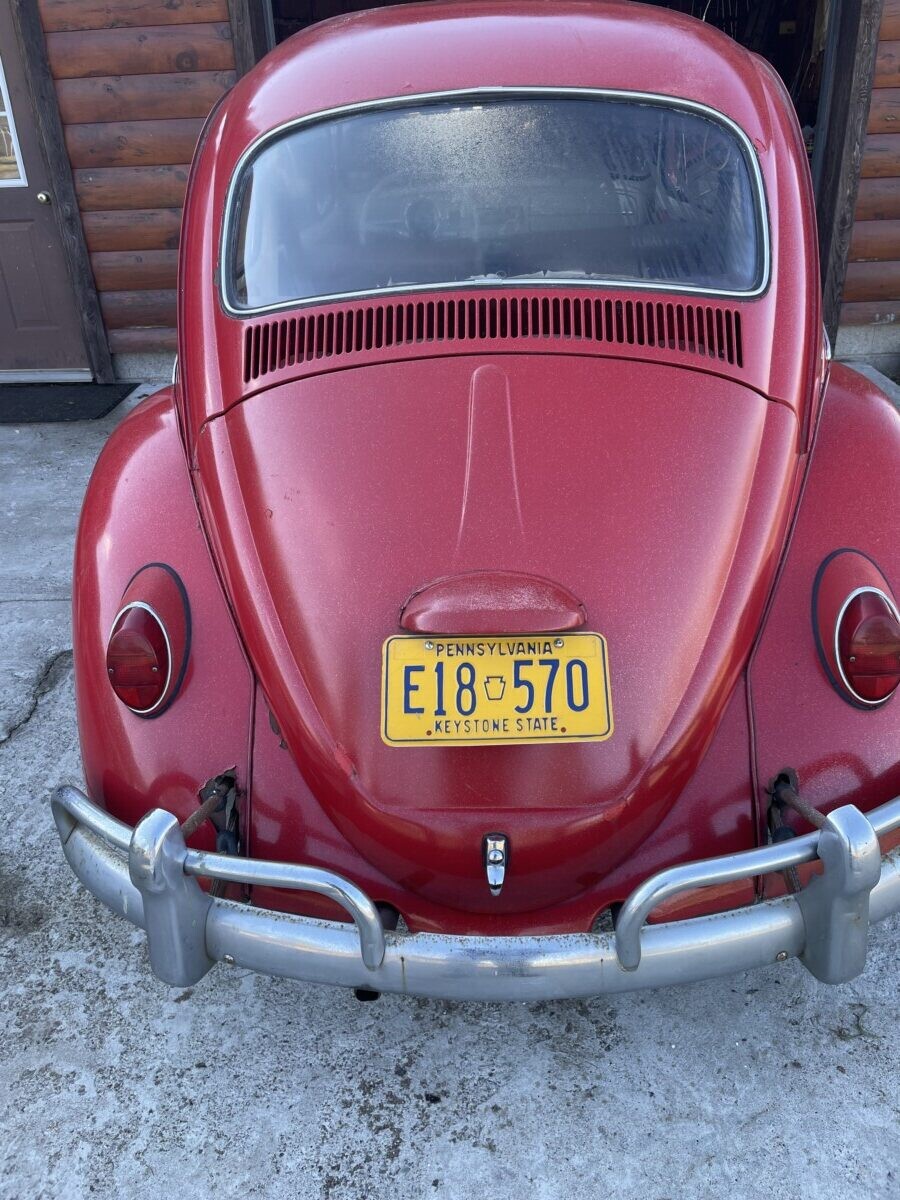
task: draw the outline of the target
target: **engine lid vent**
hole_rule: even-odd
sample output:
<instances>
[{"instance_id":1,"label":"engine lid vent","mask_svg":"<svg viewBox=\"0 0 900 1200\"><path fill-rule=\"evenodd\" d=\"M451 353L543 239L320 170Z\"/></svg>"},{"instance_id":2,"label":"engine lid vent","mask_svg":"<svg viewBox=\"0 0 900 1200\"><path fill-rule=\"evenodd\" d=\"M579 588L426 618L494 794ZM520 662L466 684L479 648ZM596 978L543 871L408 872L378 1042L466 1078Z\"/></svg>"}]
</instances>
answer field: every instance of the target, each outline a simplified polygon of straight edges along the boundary
<instances>
[{"instance_id":1,"label":"engine lid vent","mask_svg":"<svg viewBox=\"0 0 900 1200\"><path fill-rule=\"evenodd\" d=\"M472 344L544 339L657 348L702 358L715 359L740 368L743 364L741 317L737 309L676 301L533 295L401 300L323 310L259 322L245 328L243 374L245 385L280 369L319 360L404 346L452 342Z\"/></svg>"}]
</instances>

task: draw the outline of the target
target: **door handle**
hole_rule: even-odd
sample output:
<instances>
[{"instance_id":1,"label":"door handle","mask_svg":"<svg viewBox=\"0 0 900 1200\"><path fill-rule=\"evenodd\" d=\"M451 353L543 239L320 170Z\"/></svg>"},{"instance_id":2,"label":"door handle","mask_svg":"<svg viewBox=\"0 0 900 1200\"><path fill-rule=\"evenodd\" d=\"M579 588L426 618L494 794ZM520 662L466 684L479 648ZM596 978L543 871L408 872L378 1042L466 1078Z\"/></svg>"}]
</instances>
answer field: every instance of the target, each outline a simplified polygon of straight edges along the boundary
<instances>
[{"instance_id":1,"label":"door handle","mask_svg":"<svg viewBox=\"0 0 900 1200\"><path fill-rule=\"evenodd\" d=\"M51 196L49 192L45 191L39 191L36 196L38 203L46 205L51 204Z\"/></svg>"}]
</instances>

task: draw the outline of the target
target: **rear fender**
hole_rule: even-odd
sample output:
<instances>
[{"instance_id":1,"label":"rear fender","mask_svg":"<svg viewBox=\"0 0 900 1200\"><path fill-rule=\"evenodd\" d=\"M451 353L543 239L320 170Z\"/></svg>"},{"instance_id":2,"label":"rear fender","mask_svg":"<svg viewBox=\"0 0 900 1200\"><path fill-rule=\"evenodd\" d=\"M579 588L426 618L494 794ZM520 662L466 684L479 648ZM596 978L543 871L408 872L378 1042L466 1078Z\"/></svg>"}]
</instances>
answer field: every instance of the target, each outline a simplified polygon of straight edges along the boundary
<instances>
[{"instance_id":1,"label":"rear fender","mask_svg":"<svg viewBox=\"0 0 900 1200\"><path fill-rule=\"evenodd\" d=\"M866 586L873 562L895 597L900 600L900 538L897 534L897 515L900 510L900 414L878 388L854 371L837 363L831 373L797 521L772 605L750 668L750 689L761 838L768 800L765 789L786 766L797 770L804 799L825 811L850 802L865 812L889 800L900 788L900 698L896 695L879 709L860 710L835 687L820 656L814 631L813 594L819 570L833 552L847 549L859 554L860 579L845 586ZM773 876L766 881L769 895L782 886Z\"/></svg>"},{"instance_id":2,"label":"rear fender","mask_svg":"<svg viewBox=\"0 0 900 1200\"><path fill-rule=\"evenodd\" d=\"M239 789L247 789L249 742L253 701L253 682L212 562L198 516L174 406L171 387L144 400L115 430L100 456L87 489L77 536L73 588L73 638L77 709L85 776L90 796L131 825L152 807L166 808L182 820L198 806L197 790L205 781L229 768L236 768ZM171 700L159 714L147 719L130 711L115 696L107 679L105 657L108 637L127 590L129 601L139 598L142 568L163 563L182 583L189 608L189 639L182 677ZM209 825L198 833L195 845L211 845Z\"/></svg>"}]
</instances>

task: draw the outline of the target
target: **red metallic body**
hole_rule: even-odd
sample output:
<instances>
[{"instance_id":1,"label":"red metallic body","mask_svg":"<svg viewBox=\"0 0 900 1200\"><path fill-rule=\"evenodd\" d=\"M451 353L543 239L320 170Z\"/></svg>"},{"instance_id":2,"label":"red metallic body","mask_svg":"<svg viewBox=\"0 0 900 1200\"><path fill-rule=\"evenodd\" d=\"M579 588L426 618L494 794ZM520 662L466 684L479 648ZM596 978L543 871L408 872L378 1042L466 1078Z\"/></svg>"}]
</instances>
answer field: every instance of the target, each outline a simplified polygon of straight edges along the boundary
<instances>
[{"instance_id":1,"label":"red metallic body","mask_svg":"<svg viewBox=\"0 0 900 1200\"><path fill-rule=\"evenodd\" d=\"M233 766L238 776L244 853L334 868L401 912L411 928L498 933L581 930L653 871L674 863L746 848L765 837L766 784L784 767L795 767L813 802L873 807L897 792L897 705L860 712L834 690L817 652L810 598L819 564L838 547L856 547L889 586L900 578L900 548L892 524L900 499L900 421L872 387L837 367L826 392L813 203L803 144L786 94L768 66L702 24L655 9L578 1L544 6L497 2L397 8L328 22L286 43L236 86L210 120L192 171L182 238L179 382L124 422L100 460L85 503L76 562L76 658L79 718L89 788L129 823L156 804L186 816L203 781ZM502 86L606 88L669 95L705 104L734 120L753 141L767 192L772 272L764 295L743 301L626 290L573 288L458 291L317 306L240 320L223 311L216 286L226 192L238 159L257 137L299 116L383 97ZM605 743L392 749L379 740L380 646L396 631L491 632L507 631L585 628L603 633L609 644L616 733ZM184 683L164 713L146 721L120 705L104 679L106 641L130 580L147 562L167 563L185 583L193 631ZM513 848L508 881L497 898L485 886L480 843L487 830L503 830ZM337 915L311 896L254 896L273 907ZM704 908L747 902L746 888L703 894Z\"/></svg>"}]
</instances>

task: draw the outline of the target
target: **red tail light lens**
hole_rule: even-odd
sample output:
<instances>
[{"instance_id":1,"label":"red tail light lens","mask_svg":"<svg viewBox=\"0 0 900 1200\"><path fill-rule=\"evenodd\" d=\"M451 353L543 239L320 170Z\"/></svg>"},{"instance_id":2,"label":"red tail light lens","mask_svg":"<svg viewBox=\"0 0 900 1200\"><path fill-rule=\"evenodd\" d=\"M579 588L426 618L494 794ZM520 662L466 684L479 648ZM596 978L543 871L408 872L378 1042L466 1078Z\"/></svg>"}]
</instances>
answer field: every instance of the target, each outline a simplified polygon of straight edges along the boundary
<instances>
[{"instance_id":1,"label":"red tail light lens","mask_svg":"<svg viewBox=\"0 0 900 1200\"><path fill-rule=\"evenodd\" d=\"M883 593L872 589L865 589L851 596L845 604L837 624L835 650L844 683L858 701L873 705L881 703L888 699L900 685L900 620L896 609Z\"/></svg>"},{"instance_id":2,"label":"red tail light lens","mask_svg":"<svg viewBox=\"0 0 900 1200\"><path fill-rule=\"evenodd\" d=\"M165 695L171 678L171 657L168 637L160 619L148 606L136 603L125 608L116 619L108 644L106 660L108 677L118 699L136 714L150 714L159 706Z\"/></svg>"}]
</instances>

